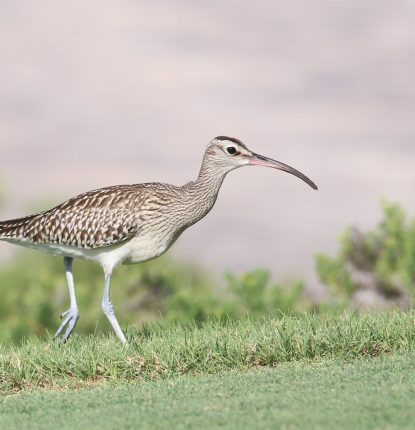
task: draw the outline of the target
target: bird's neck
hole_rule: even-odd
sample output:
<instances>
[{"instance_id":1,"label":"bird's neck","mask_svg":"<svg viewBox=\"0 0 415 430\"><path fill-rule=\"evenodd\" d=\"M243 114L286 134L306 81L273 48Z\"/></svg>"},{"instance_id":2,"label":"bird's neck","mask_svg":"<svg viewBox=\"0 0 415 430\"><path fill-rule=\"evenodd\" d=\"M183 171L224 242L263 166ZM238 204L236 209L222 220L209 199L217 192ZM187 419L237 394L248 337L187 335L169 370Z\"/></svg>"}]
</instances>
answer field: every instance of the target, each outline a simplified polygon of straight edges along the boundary
<instances>
[{"instance_id":1,"label":"bird's neck","mask_svg":"<svg viewBox=\"0 0 415 430\"><path fill-rule=\"evenodd\" d=\"M212 206L215 201L221 186L225 177L229 170L225 169L221 166L210 162L205 155L197 180L193 184L200 194L202 196L207 200L212 200Z\"/></svg>"},{"instance_id":2,"label":"bird's neck","mask_svg":"<svg viewBox=\"0 0 415 430\"><path fill-rule=\"evenodd\" d=\"M213 207L216 201L218 193L225 177L229 170L223 169L212 163L205 156L197 179L196 180L185 185L186 193L189 199L188 215L189 217L187 224L190 225L196 222L205 216Z\"/></svg>"}]
</instances>

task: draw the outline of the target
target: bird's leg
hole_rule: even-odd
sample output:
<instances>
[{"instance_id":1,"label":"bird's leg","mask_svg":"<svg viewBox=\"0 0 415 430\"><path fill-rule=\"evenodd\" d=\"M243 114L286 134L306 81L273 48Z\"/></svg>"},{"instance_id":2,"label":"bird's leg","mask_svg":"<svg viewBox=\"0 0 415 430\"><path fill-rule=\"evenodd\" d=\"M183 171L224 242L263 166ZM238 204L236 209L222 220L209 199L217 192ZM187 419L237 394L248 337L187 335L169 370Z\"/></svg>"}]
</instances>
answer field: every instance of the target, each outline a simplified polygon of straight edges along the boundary
<instances>
[{"instance_id":1,"label":"bird's leg","mask_svg":"<svg viewBox=\"0 0 415 430\"><path fill-rule=\"evenodd\" d=\"M62 337L62 341L66 342L73 330L79 317L78 309L76 301L75 291L73 278L72 271L72 264L73 258L69 257L64 257L64 262L69 289L70 299L70 308L65 312L61 316L62 322L60 326L54 336L54 338L60 335L64 328L66 327L66 331Z\"/></svg>"},{"instance_id":2,"label":"bird's leg","mask_svg":"<svg viewBox=\"0 0 415 430\"><path fill-rule=\"evenodd\" d=\"M112 326L116 334L123 344L126 344L126 339L124 334L120 327L115 315L114 308L112 303L110 299L110 288L111 272L105 271L105 284L103 297L102 302L102 309Z\"/></svg>"}]
</instances>

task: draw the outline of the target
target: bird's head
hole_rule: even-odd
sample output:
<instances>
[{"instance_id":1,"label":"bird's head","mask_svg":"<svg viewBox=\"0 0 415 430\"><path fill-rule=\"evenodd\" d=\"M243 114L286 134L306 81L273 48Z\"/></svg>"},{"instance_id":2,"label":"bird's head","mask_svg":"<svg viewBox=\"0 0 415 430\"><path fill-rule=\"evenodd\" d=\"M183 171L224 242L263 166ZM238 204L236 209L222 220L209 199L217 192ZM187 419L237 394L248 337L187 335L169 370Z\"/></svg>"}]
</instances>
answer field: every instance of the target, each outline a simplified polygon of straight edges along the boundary
<instances>
[{"instance_id":1,"label":"bird's head","mask_svg":"<svg viewBox=\"0 0 415 430\"><path fill-rule=\"evenodd\" d=\"M263 156L255 153L248 149L240 140L230 137L222 136L218 136L210 142L206 151L205 157L208 162L213 164L226 172L242 166L261 166L274 168L294 175L301 179L311 187L316 190L318 189L314 182L297 170L283 163Z\"/></svg>"}]
</instances>

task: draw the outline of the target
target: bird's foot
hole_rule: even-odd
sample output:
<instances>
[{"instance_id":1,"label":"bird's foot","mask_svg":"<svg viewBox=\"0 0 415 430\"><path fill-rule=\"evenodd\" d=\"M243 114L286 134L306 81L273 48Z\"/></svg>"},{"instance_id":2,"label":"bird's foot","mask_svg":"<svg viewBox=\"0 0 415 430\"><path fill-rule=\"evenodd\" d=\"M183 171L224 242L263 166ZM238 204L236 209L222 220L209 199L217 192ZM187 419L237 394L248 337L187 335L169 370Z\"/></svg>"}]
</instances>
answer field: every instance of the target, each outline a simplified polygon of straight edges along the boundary
<instances>
[{"instance_id":1,"label":"bird's foot","mask_svg":"<svg viewBox=\"0 0 415 430\"><path fill-rule=\"evenodd\" d=\"M76 308L71 308L61 314L61 319L64 319L63 320L60 326L54 336L54 338L56 338L61 334L65 327L66 327L66 331L62 337L62 341L65 343L67 341L73 330L79 317L78 309Z\"/></svg>"}]
</instances>

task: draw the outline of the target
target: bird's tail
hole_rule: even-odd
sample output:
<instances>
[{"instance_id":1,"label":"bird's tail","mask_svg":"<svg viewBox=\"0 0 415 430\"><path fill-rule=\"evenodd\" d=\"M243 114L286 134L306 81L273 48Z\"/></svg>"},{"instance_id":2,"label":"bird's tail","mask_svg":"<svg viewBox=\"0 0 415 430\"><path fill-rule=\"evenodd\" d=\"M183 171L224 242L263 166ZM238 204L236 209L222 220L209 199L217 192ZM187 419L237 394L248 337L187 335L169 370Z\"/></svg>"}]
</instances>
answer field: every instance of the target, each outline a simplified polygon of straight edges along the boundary
<instances>
[{"instance_id":1,"label":"bird's tail","mask_svg":"<svg viewBox=\"0 0 415 430\"><path fill-rule=\"evenodd\" d=\"M23 233L25 228L30 221L34 217L33 216L28 216L20 218L9 220L4 221L0 221L0 240L13 239L17 239Z\"/></svg>"}]
</instances>

